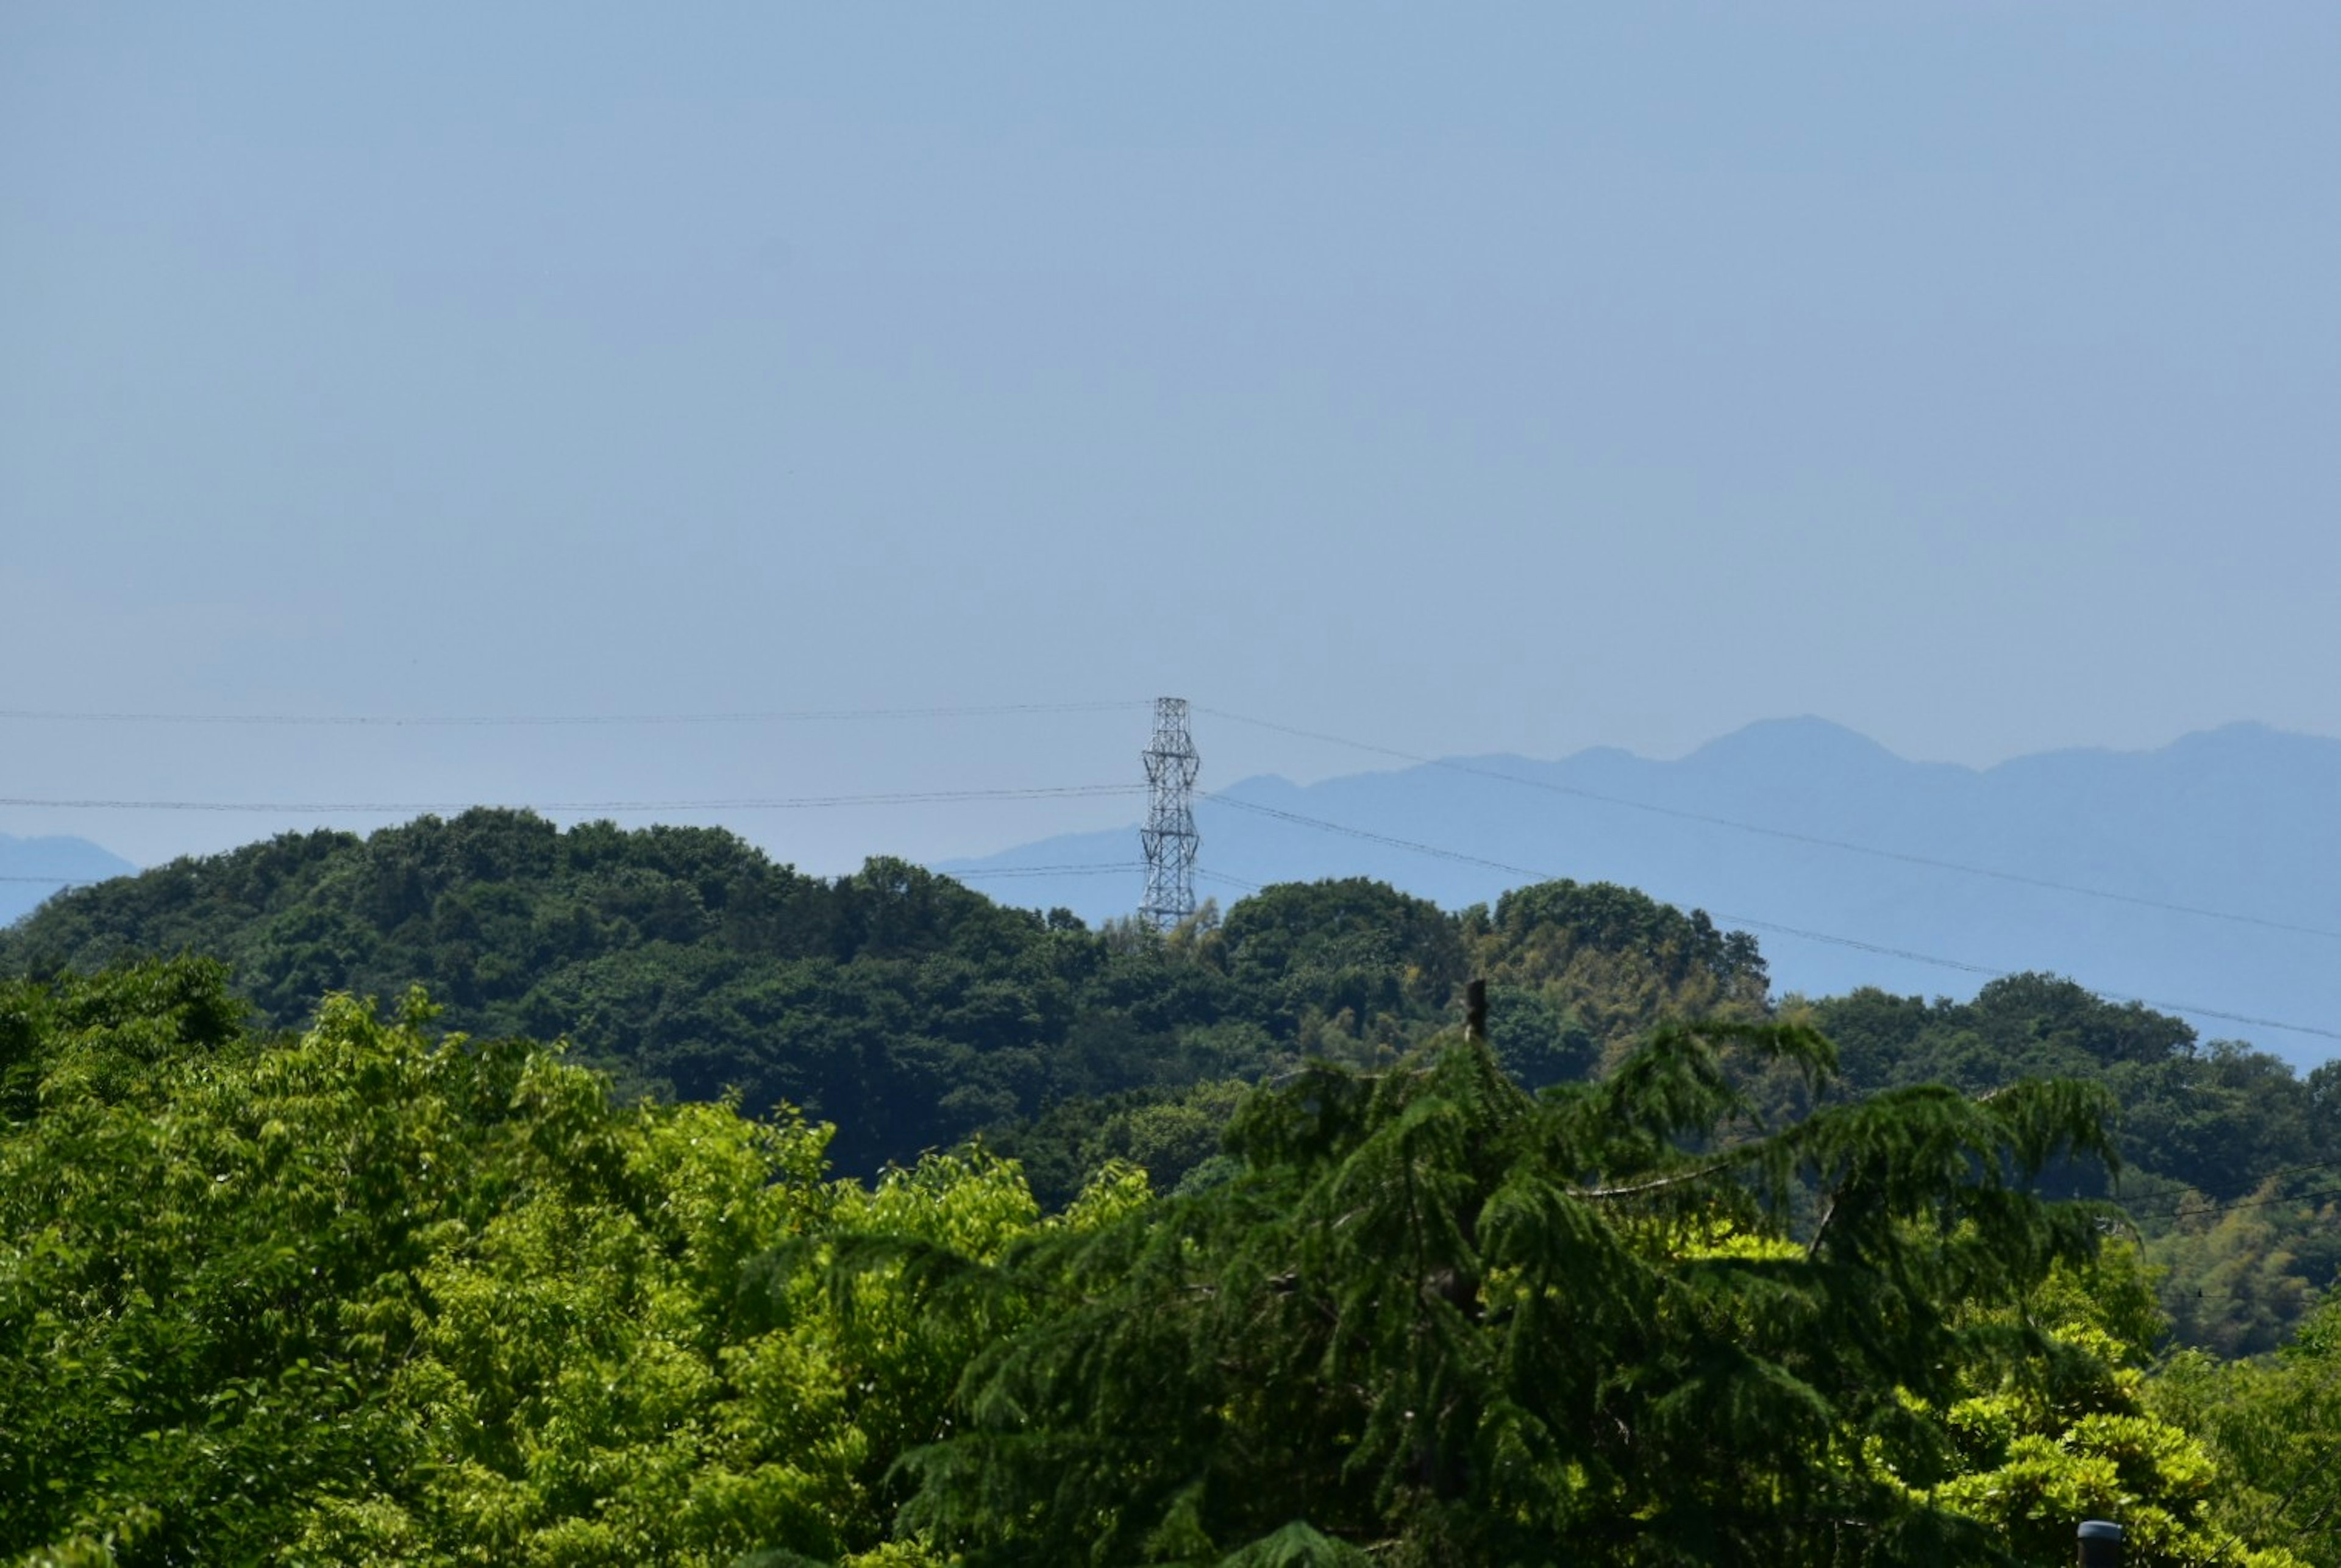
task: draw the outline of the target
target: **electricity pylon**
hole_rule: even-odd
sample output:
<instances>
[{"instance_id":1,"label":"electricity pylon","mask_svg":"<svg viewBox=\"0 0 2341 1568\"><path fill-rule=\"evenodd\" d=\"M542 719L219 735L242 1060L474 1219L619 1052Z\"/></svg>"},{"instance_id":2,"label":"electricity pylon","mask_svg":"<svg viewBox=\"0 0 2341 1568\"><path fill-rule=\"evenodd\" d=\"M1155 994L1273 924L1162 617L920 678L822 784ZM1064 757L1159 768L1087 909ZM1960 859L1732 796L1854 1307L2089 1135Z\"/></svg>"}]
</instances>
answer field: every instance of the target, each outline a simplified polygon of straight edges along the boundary
<instances>
[{"instance_id":1,"label":"electricity pylon","mask_svg":"<svg viewBox=\"0 0 2341 1568\"><path fill-rule=\"evenodd\" d=\"M1148 818L1141 838L1147 873L1140 919L1155 930L1167 930L1192 914L1195 908L1192 877L1200 840L1192 814L1192 793L1200 767L1189 729L1187 700L1161 696L1155 701L1153 740L1143 756L1150 790Z\"/></svg>"}]
</instances>

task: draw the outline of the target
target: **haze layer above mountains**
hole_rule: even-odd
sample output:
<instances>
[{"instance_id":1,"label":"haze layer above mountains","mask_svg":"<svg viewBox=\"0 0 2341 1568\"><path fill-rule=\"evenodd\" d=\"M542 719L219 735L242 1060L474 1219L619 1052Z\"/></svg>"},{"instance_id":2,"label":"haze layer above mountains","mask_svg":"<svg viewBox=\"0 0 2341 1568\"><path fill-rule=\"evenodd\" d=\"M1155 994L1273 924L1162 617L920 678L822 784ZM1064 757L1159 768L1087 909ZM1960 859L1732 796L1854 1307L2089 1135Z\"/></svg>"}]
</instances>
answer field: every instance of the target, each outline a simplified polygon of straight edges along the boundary
<instances>
[{"instance_id":1,"label":"haze layer above mountains","mask_svg":"<svg viewBox=\"0 0 2341 1568\"><path fill-rule=\"evenodd\" d=\"M1603 748L1553 761L1486 755L1295 785L1277 777L1245 778L1196 804L1204 872L1247 884L1368 874L1456 908L1532 878L1290 820L1298 815L1551 876L1619 882L1758 932L1778 992L1833 993L1868 984L1908 994L1969 995L1990 971L2055 970L2106 994L2143 998L2187 1014L2211 1038L2243 1038L2303 1064L2336 1055L2335 1039L2257 1021L2341 1030L2341 742L2242 724L2191 734L2154 752L2058 751L1985 768L1908 762L1837 724L1808 718L1758 723L1669 762ZM979 860L943 864L1004 901L1101 917L1126 913L1137 902L1137 874L985 875L1046 866L1126 864L1138 857L1134 830L1051 838ZM1230 903L1240 889L1205 876L1197 891ZM1782 927L1866 943L1870 948L1823 942Z\"/></svg>"}]
</instances>

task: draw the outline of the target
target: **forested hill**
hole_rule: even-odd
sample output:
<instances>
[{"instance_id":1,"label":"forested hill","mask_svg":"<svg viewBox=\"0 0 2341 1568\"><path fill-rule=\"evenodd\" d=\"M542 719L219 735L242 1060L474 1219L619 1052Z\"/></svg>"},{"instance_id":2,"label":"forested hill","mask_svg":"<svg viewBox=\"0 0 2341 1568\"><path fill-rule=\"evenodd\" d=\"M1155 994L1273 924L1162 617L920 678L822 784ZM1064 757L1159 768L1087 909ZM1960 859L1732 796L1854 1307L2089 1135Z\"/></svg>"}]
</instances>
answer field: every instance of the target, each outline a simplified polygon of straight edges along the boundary
<instances>
[{"instance_id":1,"label":"forested hill","mask_svg":"<svg viewBox=\"0 0 2341 1568\"><path fill-rule=\"evenodd\" d=\"M190 952L224 960L264 1027L298 1027L336 989L392 998L420 984L454 1027L483 1036L562 1038L624 1081L692 1101L737 1091L752 1112L785 1100L841 1126L836 1154L844 1169L866 1172L983 1131L1016 1144L1046 1194L1063 1196L1099 1159L1132 1155L1170 1180L1210 1154L1234 1087L1314 1055L1368 1066L1388 1061L1451 1019L1457 986L1471 972L1490 979L1495 1044L1530 1085L1589 1076L1667 1015L1761 1015L1774 1007L1756 942L1616 885L1550 882L1454 914L1360 878L1270 887L1170 938L1001 906L944 877L889 859L834 880L802 875L721 829L587 824L564 831L530 814L482 810L374 833L292 835L70 892L0 936L0 974L94 970L131 956ZM2134 1194L2173 1208L2182 1184L2216 1202L2248 1197L2268 1176L2341 1157L2341 1067L2299 1078L2276 1059L2236 1046L2203 1047L2186 1023L2042 976L2018 976L1960 1003L1858 993L1809 1004L1809 1017L1839 1044L1850 1092L1938 1080L1977 1092L2026 1075L2103 1081L2118 1100ZM2216 1214L2231 1233L2201 1265L2253 1276L2224 1289L2258 1297L2333 1272L2307 1211L2275 1205Z\"/></svg>"},{"instance_id":2,"label":"forested hill","mask_svg":"<svg viewBox=\"0 0 2341 1568\"><path fill-rule=\"evenodd\" d=\"M1458 984L1475 964L1499 978L1499 1040L1529 1082L1580 1076L1668 1014L1762 1008L1766 984L1755 943L1621 888L1549 884L1460 916L1363 880L1274 888L1170 939L1000 906L947 879L892 859L833 881L798 874L721 829L585 825L564 831L528 814L482 810L376 832L297 834L66 894L0 937L0 974L93 970L139 954L201 954L224 960L264 1026L298 1026L332 990L393 997L422 984L452 1026L478 1034L571 1039L585 1058L684 1100L736 1092L759 1112L784 1100L841 1126L835 1155L845 1170L868 1171L1075 1099L1256 1077L1317 1055L1355 1063L1387 1062L1449 1019Z\"/></svg>"}]
</instances>

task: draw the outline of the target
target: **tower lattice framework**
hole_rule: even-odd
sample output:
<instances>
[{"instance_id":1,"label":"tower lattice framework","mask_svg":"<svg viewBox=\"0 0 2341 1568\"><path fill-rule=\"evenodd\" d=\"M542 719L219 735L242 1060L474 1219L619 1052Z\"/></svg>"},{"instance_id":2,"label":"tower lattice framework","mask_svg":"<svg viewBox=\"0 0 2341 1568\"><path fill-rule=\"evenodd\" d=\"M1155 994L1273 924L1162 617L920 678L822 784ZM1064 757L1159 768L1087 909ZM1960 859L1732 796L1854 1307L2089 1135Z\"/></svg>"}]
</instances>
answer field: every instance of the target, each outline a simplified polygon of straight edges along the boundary
<instances>
[{"instance_id":1,"label":"tower lattice framework","mask_svg":"<svg viewBox=\"0 0 2341 1568\"><path fill-rule=\"evenodd\" d=\"M1141 836L1146 866L1146 886L1140 918L1154 930L1166 930L1194 914L1193 874L1200 841L1192 813L1192 794L1200 766L1189 728L1189 704L1184 698L1161 697L1155 700L1152 742L1142 754L1150 789L1148 820Z\"/></svg>"}]
</instances>

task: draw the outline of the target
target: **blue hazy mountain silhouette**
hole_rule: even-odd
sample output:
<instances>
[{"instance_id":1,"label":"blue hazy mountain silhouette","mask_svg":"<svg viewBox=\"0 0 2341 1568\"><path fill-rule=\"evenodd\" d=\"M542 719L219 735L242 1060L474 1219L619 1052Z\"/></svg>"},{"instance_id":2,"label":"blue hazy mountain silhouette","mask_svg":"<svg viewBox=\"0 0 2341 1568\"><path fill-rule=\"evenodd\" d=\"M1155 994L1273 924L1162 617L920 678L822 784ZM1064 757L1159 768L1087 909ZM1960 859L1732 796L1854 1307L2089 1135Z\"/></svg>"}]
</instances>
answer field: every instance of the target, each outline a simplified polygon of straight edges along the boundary
<instances>
[{"instance_id":1,"label":"blue hazy mountain silhouette","mask_svg":"<svg viewBox=\"0 0 2341 1568\"><path fill-rule=\"evenodd\" d=\"M15 922L68 884L97 881L134 872L140 868L95 844L77 837L18 838L0 833L0 926Z\"/></svg>"},{"instance_id":2,"label":"blue hazy mountain silhouette","mask_svg":"<svg viewBox=\"0 0 2341 1568\"><path fill-rule=\"evenodd\" d=\"M1910 762L1841 725L1804 717L1756 724L1669 762L1603 747L1550 762L1501 754L1449 760L1526 784L1431 764L1344 776L1304 787L1272 776L1248 778L1198 804L1204 893L1230 904L1241 891L1210 875L1252 884L1344 875L1375 876L1453 908L1492 898L1530 876L1319 830L1240 807L1268 807L1544 874L1623 883L1757 933L1780 993L1828 994L1870 984L1908 994L1968 996L1993 971L2047 970L2187 1014L2209 1038L2242 1038L2302 1064L2341 1055L2341 1040L2215 1014L2341 1031L2341 742L2241 724L2188 735L2153 752L2070 750L2025 756L1988 768ZM982 876L1021 867L1127 864L1137 859L1136 826L1121 832L1070 835L943 866L1007 903L1071 909L1091 920L1130 912L1141 891L1138 874ZM1852 939L1891 953L1830 944L1796 931ZM2089 896L2041 884L2067 884L2118 897ZM1956 863L2002 875L1956 871L1924 861ZM1891 852L1861 854L1822 840Z\"/></svg>"}]
</instances>

